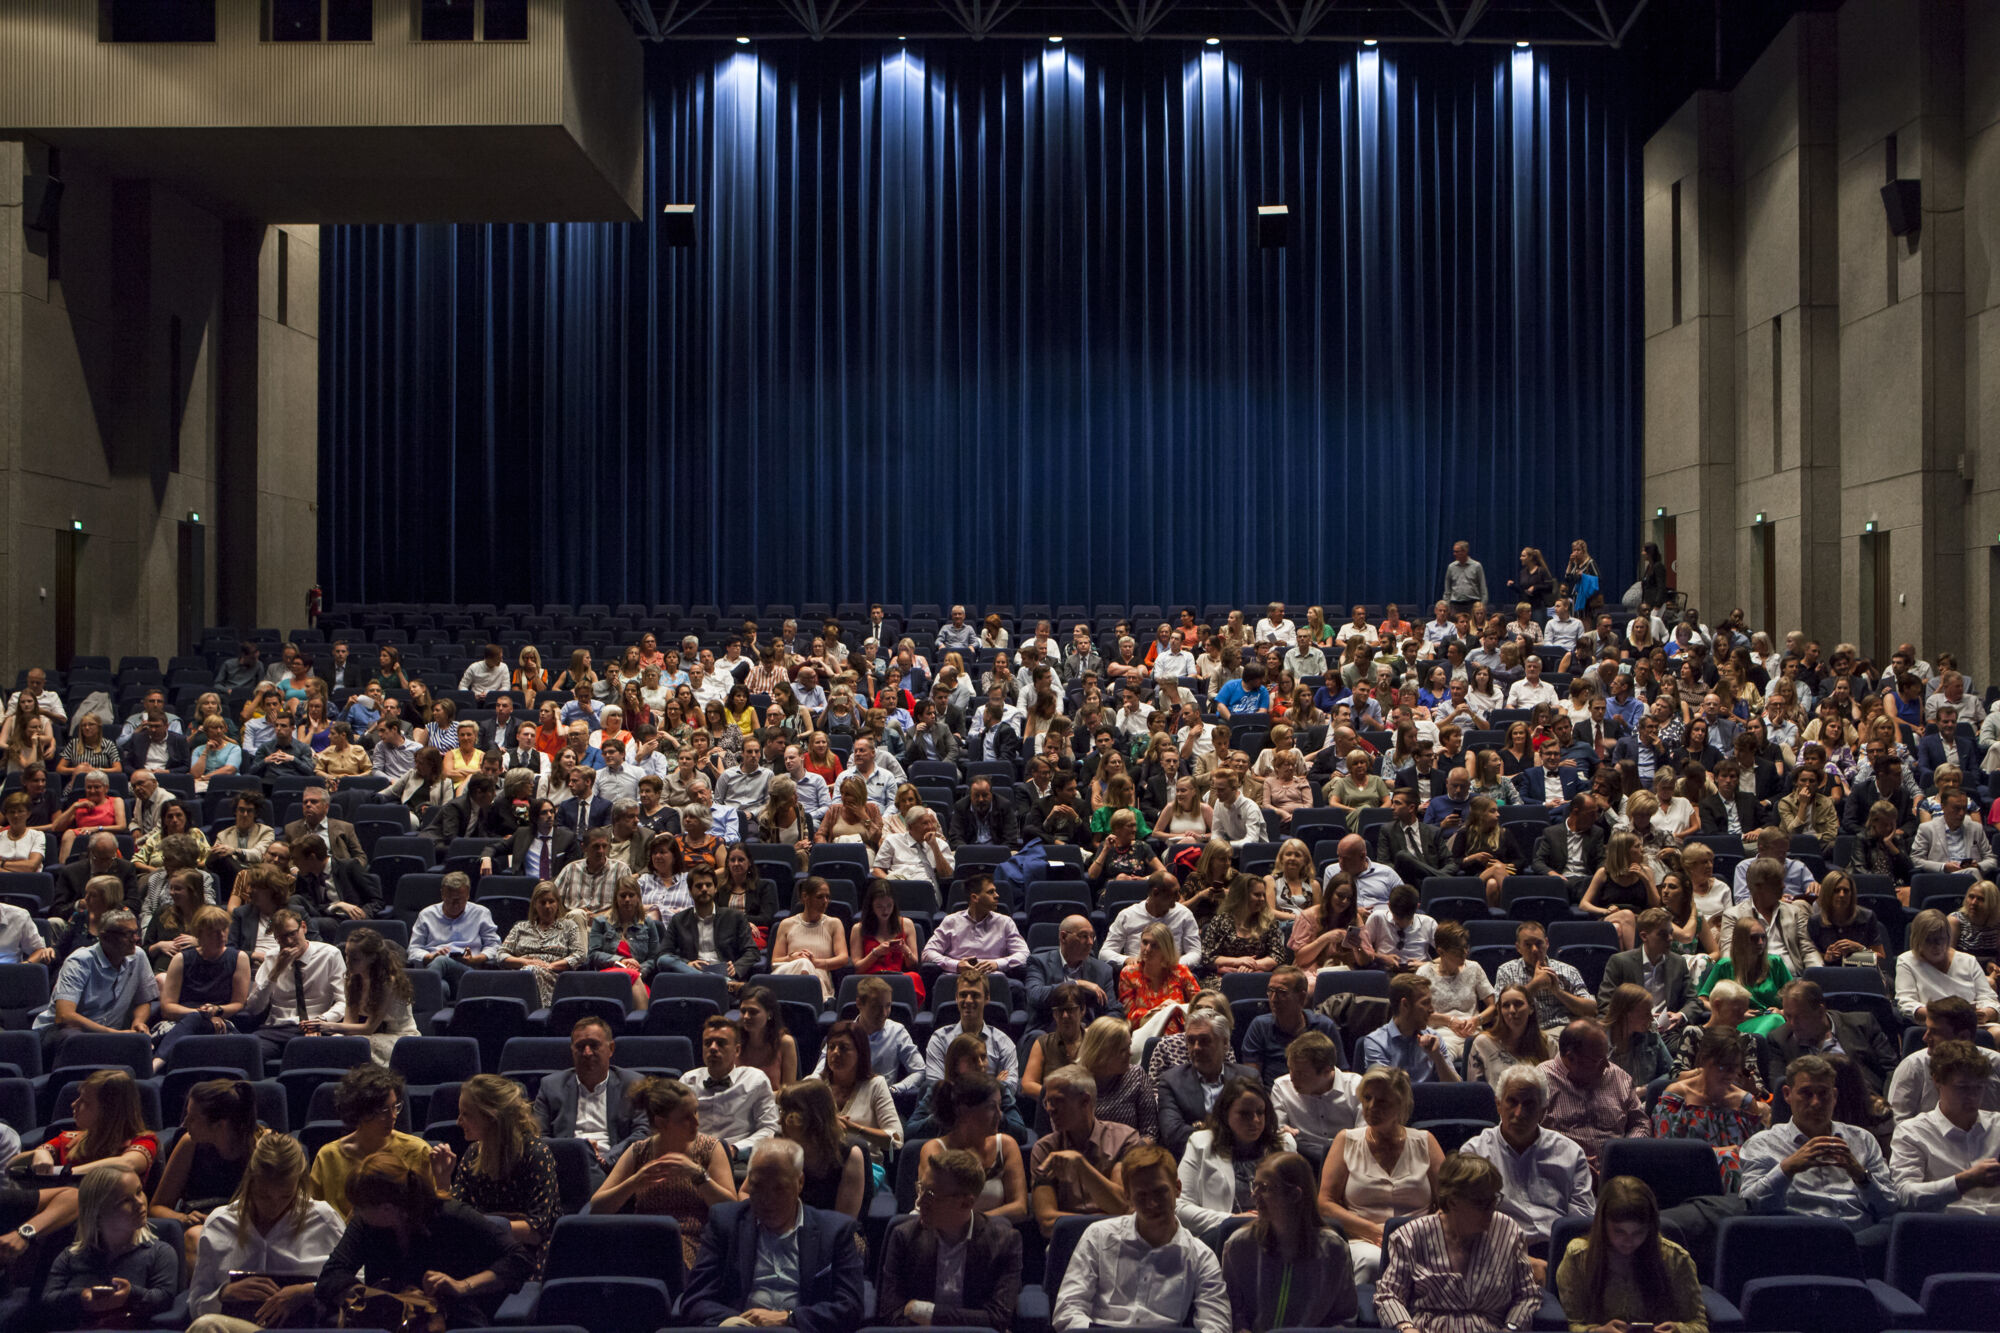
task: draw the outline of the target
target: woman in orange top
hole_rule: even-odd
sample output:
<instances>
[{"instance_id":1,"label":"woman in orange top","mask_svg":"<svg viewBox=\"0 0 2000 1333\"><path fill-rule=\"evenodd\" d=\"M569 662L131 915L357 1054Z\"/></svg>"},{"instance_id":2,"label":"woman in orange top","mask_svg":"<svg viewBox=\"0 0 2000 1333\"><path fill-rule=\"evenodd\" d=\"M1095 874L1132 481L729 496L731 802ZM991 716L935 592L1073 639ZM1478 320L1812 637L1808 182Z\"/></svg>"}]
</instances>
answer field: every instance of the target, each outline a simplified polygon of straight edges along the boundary
<instances>
[{"instance_id":1,"label":"woman in orange top","mask_svg":"<svg viewBox=\"0 0 2000 1333\"><path fill-rule=\"evenodd\" d=\"M1191 971L1179 961L1178 946L1169 927L1157 921L1143 931L1139 949L1120 972L1117 983L1120 1002L1124 1005L1127 1018L1137 1034L1163 1005L1189 1005L1201 989ZM1174 1013L1156 1030L1145 1030L1145 1036L1182 1032L1185 1014Z\"/></svg>"}]
</instances>

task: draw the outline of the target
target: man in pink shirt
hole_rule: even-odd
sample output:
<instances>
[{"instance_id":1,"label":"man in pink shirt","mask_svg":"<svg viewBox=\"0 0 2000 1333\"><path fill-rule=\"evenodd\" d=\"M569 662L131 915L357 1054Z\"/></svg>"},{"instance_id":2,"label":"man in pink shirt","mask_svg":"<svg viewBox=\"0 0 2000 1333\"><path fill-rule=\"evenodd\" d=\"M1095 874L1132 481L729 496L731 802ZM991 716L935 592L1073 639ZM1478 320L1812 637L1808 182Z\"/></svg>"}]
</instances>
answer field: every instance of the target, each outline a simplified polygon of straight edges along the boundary
<instances>
[{"instance_id":1,"label":"man in pink shirt","mask_svg":"<svg viewBox=\"0 0 2000 1333\"><path fill-rule=\"evenodd\" d=\"M1000 895L992 876L983 874L971 880L967 909L947 915L939 924L922 952L922 963L946 973L983 976L996 970L1018 979L1023 975L1029 956L1028 946L1011 918L999 911Z\"/></svg>"}]
</instances>

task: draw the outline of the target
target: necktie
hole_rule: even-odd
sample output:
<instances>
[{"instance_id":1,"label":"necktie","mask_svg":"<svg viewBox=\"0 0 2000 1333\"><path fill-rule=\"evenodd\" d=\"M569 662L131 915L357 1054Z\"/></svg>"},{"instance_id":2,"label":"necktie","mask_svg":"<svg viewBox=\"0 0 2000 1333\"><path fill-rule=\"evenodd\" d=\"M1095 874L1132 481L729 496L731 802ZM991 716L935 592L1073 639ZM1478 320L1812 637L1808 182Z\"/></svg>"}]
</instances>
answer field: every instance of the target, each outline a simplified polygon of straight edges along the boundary
<instances>
[{"instance_id":1,"label":"necktie","mask_svg":"<svg viewBox=\"0 0 2000 1333\"><path fill-rule=\"evenodd\" d=\"M537 869L545 875L552 865L551 852L551 838L545 833L541 838L540 861Z\"/></svg>"},{"instance_id":2,"label":"necktie","mask_svg":"<svg viewBox=\"0 0 2000 1333\"><path fill-rule=\"evenodd\" d=\"M291 966L300 1023L308 1022L309 1016L307 1004L303 962L301 958L293 962Z\"/></svg>"}]
</instances>

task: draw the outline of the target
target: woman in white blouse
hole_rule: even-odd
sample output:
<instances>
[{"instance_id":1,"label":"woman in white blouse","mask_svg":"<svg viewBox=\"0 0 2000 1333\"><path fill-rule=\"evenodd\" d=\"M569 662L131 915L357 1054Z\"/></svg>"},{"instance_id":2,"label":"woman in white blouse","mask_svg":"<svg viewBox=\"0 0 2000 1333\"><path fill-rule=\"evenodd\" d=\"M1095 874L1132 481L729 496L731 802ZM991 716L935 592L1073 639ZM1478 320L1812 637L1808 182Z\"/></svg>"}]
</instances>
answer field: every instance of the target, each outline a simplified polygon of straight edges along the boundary
<instances>
[{"instance_id":1,"label":"woman in white blouse","mask_svg":"<svg viewBox=\"0 0 2000 1333\"><path fill-rule=\"evenodd\" d=\"M871 1160L879 1165L904 1145L904 1127L885 1077L873 1072L869 1044L853 1020L842 1019L830 1026L823 1044L821 1065L814 1073L829 1085L839 1110L841 1126L848 1142L859 1144L870 1153Z\"/></svg>"},{"instance_id":2,"label":"woman in white blouse","mask_svg":"<svg viewBox=\"0 0 2000 1333\"><path fill-rule=\"evenodd\" d=\"M1219 1229L1229 1218L1255 1212L1249 1191L1259 1162L1274 1152L1296 1150L1294 1138L1281 1130L1263 1082L1255 1076L1239 1076L1225 1082L1204 1125L1189 1137L1178 1169L1182 1189L1177 1211L1181 1222L1213 1244Z\"/></svg>"},{"instance_id":3,"label":"woman in white blouse","mask_svg":"<svg viewBox=\"0 0 2000 1333\"><path fill-rule=\"evenodd\" d=\"M1383 1224L1393 1216L1429 1210L1433 1202L1438 1171L1444 1159L1441 1147L1430 1133L1407 1126L1414 1100L1407 1072L1377 1065L1363 1075L1357 1089L1364 1125L1339 1133L1329 1150L1321 1178L1319 1205L1322 1215L1339 1226L1347 1237L1357 1283L1374 1281L1382 1265Z\"/></svg>"},{"instance_id":4,"label":"woman in white blouse","mask_svg":"<svg viewBox=\"0 0 2000 1333\"><path fill-rule=\"evenodd\" d=\"M2000 1003L1977 958L1953 947L1953 928L1945 913L1931 908L1918 913L1909 928L1907 949L1896 961L1896 1001L1898 1010L1907 1022L1923 1023L1928 1002L1946 996L1956 996L1972 1003L1977 1020L2000 1040Z\"/></svg>"},{"instance_id":5,"label":"woman in white blouse","mask_svg":"<svg viewBox=\"0 0 2000 1333\"><path fill-rule=\"evenodd\" d=\"M190 1313L196 1317L189 1333L252 1333L259 1328L282 1327L287 1316L312 1297L315 1277L340 1240L346 1226L331 1204L313 1198L305 1155L297 1140L288 1135L267 1132L258 1137L233 1200L207 1215L201 1233L197 1260L189 1283ZM255 1275L229 1281L231 1272ZM302 1279L284 1283L265 1275Z\"/></svg>"}]
</instances>

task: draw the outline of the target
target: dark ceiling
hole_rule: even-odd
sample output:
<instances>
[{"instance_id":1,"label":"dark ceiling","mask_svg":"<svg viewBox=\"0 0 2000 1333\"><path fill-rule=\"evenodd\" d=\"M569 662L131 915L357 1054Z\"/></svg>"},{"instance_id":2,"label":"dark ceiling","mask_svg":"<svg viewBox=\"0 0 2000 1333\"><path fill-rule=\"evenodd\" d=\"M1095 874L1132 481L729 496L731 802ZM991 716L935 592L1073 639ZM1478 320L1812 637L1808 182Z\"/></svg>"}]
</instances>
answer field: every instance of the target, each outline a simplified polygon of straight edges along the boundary
<instances>
[{"instance_id":1,"label":"dark ceiling","mask_svg":"<svg viewBox=\"0 0 2000 1333\"><path fill-rule=\"evenodd\" d=\"M1463 45L1528 43L1592 49L1633 92L1635 129L1647 136L1695 90L1732 86L1788 19L1801 9L1834 7L1838 0L619 0L642 38L667 42L850 40L1046 41L1053 34L1070 41L1226 42L1301 42Z\"/></svg>"}]
</instances>

